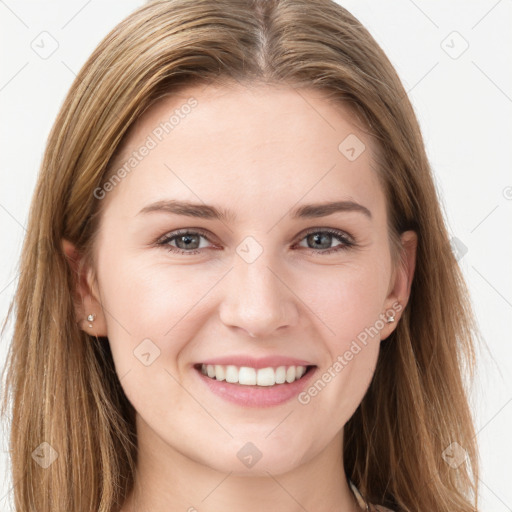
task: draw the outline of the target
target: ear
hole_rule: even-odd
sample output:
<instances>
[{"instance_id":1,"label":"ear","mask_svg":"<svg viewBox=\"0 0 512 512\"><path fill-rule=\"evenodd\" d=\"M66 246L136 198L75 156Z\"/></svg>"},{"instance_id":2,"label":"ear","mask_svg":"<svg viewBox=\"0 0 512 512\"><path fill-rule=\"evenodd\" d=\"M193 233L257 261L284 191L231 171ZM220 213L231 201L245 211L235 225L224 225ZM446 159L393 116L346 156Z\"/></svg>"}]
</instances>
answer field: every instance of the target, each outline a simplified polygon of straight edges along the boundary
<instances>
[{"instance_id":1,"label":"ear","mask_svg":"<svg viewBox=\"0 0 512 512\"><path fill-rule=\"evenodd\" d=\"M77 321L83 331L94 336L107 336L106 322L102 307L96 282L93 276L92 268L88 266L83 257L72 243L65 239L62 239L62 248L74 277L72 293L75 306L75 313ZM94 320L91 321L86 318L91 314L94 315Z\"/></svg>"},{"instance_id":2,"label":"ear","mask_svg":"<svg viewBox=\"0 0 512 512\"><path fill-rule=\"evenodd\" d=\"M386 323L384 328L381 331L381 340L387 338L393 331L396 327L403 311L408 303L415 269L416 261L417 244L418 240L416 232L412 231L406 231L401 234L401 246L400 253L390 284L389 292L385 302L386 315L393 314L395 318L394 322Z\"/></svg>"}]
</instances>

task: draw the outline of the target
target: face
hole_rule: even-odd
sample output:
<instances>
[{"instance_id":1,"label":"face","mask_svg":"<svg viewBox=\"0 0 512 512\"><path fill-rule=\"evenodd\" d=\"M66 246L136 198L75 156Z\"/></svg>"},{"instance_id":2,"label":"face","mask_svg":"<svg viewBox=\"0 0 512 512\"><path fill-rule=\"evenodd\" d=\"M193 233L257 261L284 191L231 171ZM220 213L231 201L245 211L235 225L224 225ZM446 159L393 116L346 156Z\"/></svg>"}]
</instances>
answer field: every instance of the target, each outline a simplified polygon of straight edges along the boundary
<instances>
[{"instance_id":1,"label":"face","mask_svg":"<svg viewBox=\"0 0 512 512\"><path fill-rule=\"evenodd\" d=\"M117 178L95 194L102 199L102 218L94 249L96 282L90 279L90 306L98 314L91 333L108 336L117 372L126 395L137 411L138 436L157 453L182 457L224 472L260 474L285 472L331 448L339 456L343 427L362 399L374 374L380 343L395 326L407 296L407 278L392 267L385 198L374 169L371 140L355 123L348 110L331 105L318 91L282 87L237 85L232 87L192 87L153 105L134 126L114 166ZM395 315L395 323L385 323L386 313Z\"/></svg>"}]
</instances>

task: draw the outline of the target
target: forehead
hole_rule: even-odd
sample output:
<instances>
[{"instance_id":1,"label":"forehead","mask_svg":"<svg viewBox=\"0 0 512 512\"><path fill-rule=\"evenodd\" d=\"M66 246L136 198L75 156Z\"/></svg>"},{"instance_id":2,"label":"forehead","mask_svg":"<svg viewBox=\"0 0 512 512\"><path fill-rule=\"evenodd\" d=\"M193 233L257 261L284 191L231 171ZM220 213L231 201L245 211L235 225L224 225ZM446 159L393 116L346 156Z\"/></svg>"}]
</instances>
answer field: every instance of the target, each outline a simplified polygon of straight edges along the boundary
<instances>
[{"instance_id":1,"label":"forehead","mask_svg":"<svg viewBox=\"0 0 512 512\"><path fill-rule=\"evenodd\" d=\"M307 195L311 201L351 198L359 202L378 203L382 195L376 174L371 140L348 107L331 102L323 91L280 85L236 85L231 86L201 85L188 87L160 99L146 111L132 127L112 168L114 173L124 167L128 175L108 198L123 194L130 204L138 204L143 196L149 201L172 197L211 203L234 203L254 207L253 201L269 201L295 204Z\"/></svg>"}]
</instances>

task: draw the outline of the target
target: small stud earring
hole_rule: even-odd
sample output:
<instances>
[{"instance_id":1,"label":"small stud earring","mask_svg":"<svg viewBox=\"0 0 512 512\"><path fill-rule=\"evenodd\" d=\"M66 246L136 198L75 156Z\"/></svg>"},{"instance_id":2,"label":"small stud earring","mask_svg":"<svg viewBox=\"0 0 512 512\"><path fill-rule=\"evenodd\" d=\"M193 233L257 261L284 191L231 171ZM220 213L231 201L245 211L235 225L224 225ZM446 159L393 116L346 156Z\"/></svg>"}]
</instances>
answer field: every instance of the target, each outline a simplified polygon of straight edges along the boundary
<instances>
[{"instance_id":1,"label":"small stud earring","mask_svg":"<svg viewBox=\"0 0 512 512\"><path fill-rule=\"evenodd\" d=\"M395 317L392 313L391 315L388 315L386 321L387 323L391 323L395 321Z\"/></svg>"},{"instance_id":2,"label":"small stud earring","mask_svg":"<svg viewBox=\"0 0 512 512\"><path fill-rule=\"evenodd\" d=\"M91 322L90 324L89 322L89 328L92 328L92 322L95 320L96 316L95 314L89 314L87 318L88 321Z\"/></svg>"}]
</instances>

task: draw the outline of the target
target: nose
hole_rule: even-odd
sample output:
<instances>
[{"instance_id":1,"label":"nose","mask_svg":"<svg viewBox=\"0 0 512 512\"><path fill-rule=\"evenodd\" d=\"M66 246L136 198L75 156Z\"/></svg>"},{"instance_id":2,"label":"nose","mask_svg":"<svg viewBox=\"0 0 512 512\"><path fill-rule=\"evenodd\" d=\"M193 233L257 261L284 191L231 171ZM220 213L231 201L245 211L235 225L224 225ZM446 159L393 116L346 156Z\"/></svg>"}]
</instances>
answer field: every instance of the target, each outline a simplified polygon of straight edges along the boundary
<instances>
[{"instance_id":1,"label":"nose","mask_svg":"<svg viewBox=\"0 0 512 512\"><path fill-rule=\"evenodd\" d=\"M278 271L276 266L266 257L264 252L254 263L247 263L243 261L237 263L226 279L223 299L220 305L220 319L226 326L243 330L250 336L261 338L272 335L279 329L289 328L297 325L299 320L298 300L290 285L284 277L283 272Z\"/></svg>"}]
</instances>

